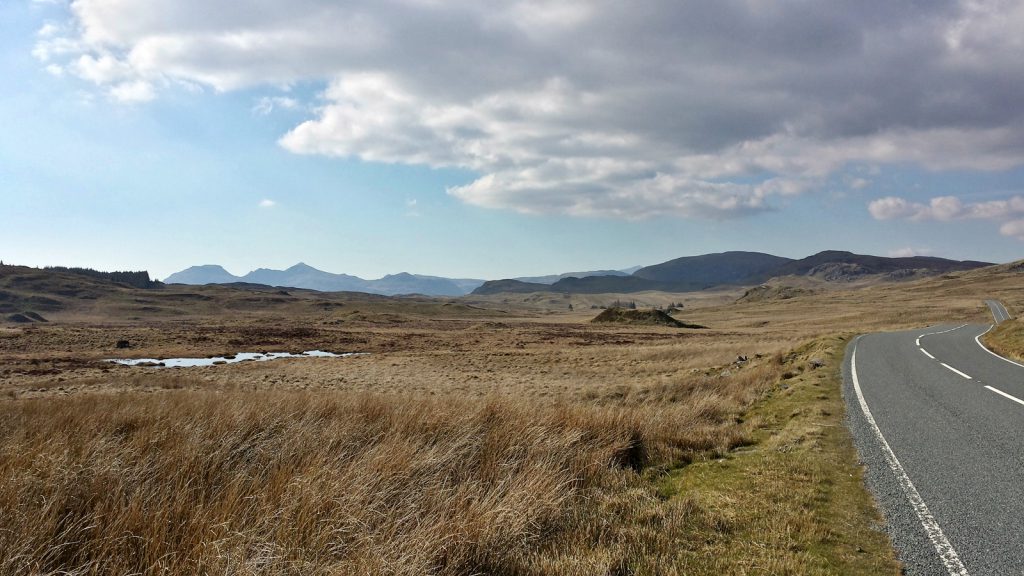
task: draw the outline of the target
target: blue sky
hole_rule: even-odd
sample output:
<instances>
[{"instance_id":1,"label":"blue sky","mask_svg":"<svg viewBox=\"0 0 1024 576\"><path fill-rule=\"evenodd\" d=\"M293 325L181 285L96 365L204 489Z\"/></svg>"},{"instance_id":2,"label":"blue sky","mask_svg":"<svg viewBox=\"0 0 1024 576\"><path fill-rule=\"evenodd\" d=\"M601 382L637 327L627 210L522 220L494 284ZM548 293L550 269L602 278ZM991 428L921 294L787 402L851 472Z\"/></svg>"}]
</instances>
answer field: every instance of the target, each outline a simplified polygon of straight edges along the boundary
<instances>
[{"instance_id":1,"label":"blue sky","mask_svg":"<svg viewBox=\"0 0 1024 576\"><path fill-rule=\"evenodd\" d=\"M1020 43L1011 41L1023 12L993 13L951 2L926 15L909 3L901 11L866 19L863 5L837 3L829 13L752 13L749 2L685 9L652 1L647 14L616 16L610 6L586 1L573 8L541 1L496 3L485 13L462 1L439 6L408 0L337 5L310 0L247 12L218 2L83 0L74 4L35 1L0 3L0 220L0 259L8 263L148 270L159 278L194 264L219 263L238 275L258 267L283 268L301 261L326 270L372 278L401 271L457 277L495 278L650 264L685 255L750 249L798 258L829 248L884 255L924 254L1001 262L1020 259L1024 228L1024 145ZM850 42L837 43L806 33L824 27ZM661 25L663 20L702 27L699 35ZM893 54L917 57L914 75ZM598 45L581 40L611 30Z\"/></svg>"}]
</instances>

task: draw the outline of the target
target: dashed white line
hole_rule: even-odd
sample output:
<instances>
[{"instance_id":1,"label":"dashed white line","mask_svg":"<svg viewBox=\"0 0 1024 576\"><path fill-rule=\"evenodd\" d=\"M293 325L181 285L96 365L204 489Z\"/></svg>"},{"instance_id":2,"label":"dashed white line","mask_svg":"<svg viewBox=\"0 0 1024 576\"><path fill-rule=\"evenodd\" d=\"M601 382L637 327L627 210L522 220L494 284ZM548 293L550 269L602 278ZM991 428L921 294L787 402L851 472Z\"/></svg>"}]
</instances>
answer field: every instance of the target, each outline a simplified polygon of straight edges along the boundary
<instances>
[{"instance_id":1,"label":"dashed white line","mask_svg":"<svg viewBox=\"0 0 1024 576\"><path fill-rule=\"evenodd\" d=\"M926 350L923 348L919 348L920 351L924 354L930 358L934 360L936 358Z\"/></svg>"},{"instance_id":2,"label":"dashed white line","mask_svg":"<svg viewBox=\"0 0 1024 576\"><path fill-rule=\"evenodd\" d=\"M920 337L918 337L915 341L915 345L919 346L920 348Z\"/></svg>"},{"instance_id":3,"label":"dashed white line","mask_svg":"<svg viewBox=\"0 0 1024 576\"><path fill-rule=\"evenodd\" d=\"M972 377L957 369L945 363L941 362L940 363L942 366L959 375L967 379L972 379Z\"/></svg>"},{"instance_id":4,"label":"dashed white line","mask_svg":"<svg viewBox=\"0 0 1024 576\"><path fill-rule=\"evenodd\" d=\"M866 403L859 383L856 366L857 344L859 338L854 344L851 360L851 373L854 389L866 420L883 450L884 457L897 478L916 513L925 531L951 576L969 576L968 572L952 545L946 537L894 453L878 427Z\"/></svg>"},{"instance_id":5,"label":"dashed white line","mask_svg":"<svg viewBox=\"0 0 1024 576\"><path fill-rule=\"evenodd\" d=\"M1005 397L1019 404L1024 405L1024 401L1014 396L990 386L986 385L985 388L989 390Z\"/></svg>"},{"instance_id":6,"label":"dashed white line","mask_svg":"<svg viewBox=\"0 0 1024 576\"><path fill-rule=\"evenodd\" d=\"M925 333L918 336L918 342L922 337L933 335L942 334L954 331L969 325L966 323L963 324L958 326L954 328L949 329L940 331Z\"/></svg>"}]
</instances>

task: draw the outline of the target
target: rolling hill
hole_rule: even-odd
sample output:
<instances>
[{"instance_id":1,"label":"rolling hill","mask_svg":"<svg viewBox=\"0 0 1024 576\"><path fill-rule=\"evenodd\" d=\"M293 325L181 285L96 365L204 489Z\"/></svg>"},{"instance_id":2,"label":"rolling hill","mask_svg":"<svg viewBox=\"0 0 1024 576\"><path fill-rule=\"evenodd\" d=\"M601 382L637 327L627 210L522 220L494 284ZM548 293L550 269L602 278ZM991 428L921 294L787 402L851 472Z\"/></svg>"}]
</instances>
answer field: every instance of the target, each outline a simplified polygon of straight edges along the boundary
<instances>
[{"instance_id":1,"label":"rolling hill","mask_svg":"<svg viewBox=\"0 0 1024 576\"><path fill-rule=\"evenodd\" d=\"M879 281L894 281L926 277L989 266L990 262L958 261L934 257L889 258L838 251L823 251L803 259L797 260L756 252L726 252L679 258L639 269L630 276L596 276L584 278L564 278L549 285L511 280L489 281L472 292L476 295L488 295L506 292L512 293L549 292L572 293L629 293L653 290L671 292L688 292L723 286L740 286L761 284L773 278L788 276L802 276L828 282L845 282L857 280L875 279Z\"/></svg>"}]
</instances>

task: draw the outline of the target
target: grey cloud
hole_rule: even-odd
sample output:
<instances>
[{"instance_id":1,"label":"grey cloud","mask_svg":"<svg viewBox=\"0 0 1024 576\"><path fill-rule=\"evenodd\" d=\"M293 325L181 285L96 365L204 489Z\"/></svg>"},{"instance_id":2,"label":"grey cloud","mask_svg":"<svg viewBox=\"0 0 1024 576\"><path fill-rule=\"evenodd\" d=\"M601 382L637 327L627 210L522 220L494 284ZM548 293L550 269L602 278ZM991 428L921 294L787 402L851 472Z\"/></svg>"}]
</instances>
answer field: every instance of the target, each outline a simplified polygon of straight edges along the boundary
<instances>
[{"instance_id":1,"label":"grey cloud","mask_svg":"<svg viewBox=\"0 0 1024 576\"><path fill-rule=\"evenodd\" d=\"M783 2L562 1L369 0L340 3L329 0L227 2L210 0L76 0L69 25L40 36L35 54L47 65L61 65L116 94L129 86L161 88L188 81L222 91L320 80L327 86L320 109L280 139L284 147L297 153L326 154L374 161L462 167L480 172L480 180L450 192L470 203L525 211L636 217L667 212L690 217L729 217L771 209L773 197L807 191L851 163L913 163L932 169L1006 170L1024 161L1024 48L1016 38L1024 25L1024 4L996 0ZM104 62L102 68L73 64Z\"/></svg>"}]
</instances>

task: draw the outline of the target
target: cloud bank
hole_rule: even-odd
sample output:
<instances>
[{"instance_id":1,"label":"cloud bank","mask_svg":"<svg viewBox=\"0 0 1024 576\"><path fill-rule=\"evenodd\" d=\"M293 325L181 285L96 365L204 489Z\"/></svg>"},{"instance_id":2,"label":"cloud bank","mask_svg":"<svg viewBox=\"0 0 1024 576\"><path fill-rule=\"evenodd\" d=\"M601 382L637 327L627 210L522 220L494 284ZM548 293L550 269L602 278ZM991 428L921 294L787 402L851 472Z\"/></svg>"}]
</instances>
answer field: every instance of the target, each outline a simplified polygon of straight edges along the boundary
<instances>
[{"instance_id":1,"label":"cloud bank","mask_svg":"<svg viewBox=\"0 0 1024 576\"><path fill-rule=\"evenodd\" d=\"M972 219L980 219L1004 222L999 229L1002 235L1024 240L1024 196L1015 195L1007 199L972 203L965 203L955 196L934 197L927 204L909 201L899 197L886 197L869 202L868 210L876 220L885 220L902 219L916 221L948 221Z\"/></svg>"},{"instance_id":2,"label":"cloud bank","mask_svg":"<svg viewBox=\"0 0 1024 576\"><path fill-rule=\"evenodd\" d=\"M999 0L839 0L835 2L722 0L713 2L496 0L489 2L418 0L234 2L223 0L74 0L67 21L40 29L35 54L44 66L78 76L122 101L145 101L174 86L202 87L222 92L255 87L286 87L299 82L322 82L325 87L313 114L282 137L279 144L295 153L358 158L365 161L463 168L481 174L477 180L448 192L470 204L526 212L640 218L660 213L699 218L728 218L772 210L781 198L820 189L829 177L854 165L909 164L932 170L1002 170L1024 164L1024 42L1024 3ZM902 214L917 207L879 205L880 214ZM255 110L262 114L285 100L261 100Z\"/></svg>"}]
</instances>

